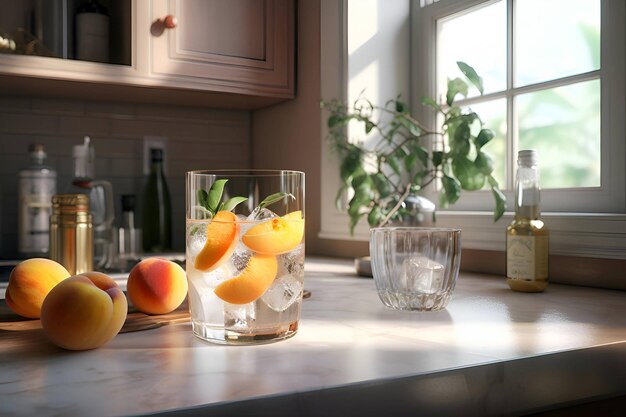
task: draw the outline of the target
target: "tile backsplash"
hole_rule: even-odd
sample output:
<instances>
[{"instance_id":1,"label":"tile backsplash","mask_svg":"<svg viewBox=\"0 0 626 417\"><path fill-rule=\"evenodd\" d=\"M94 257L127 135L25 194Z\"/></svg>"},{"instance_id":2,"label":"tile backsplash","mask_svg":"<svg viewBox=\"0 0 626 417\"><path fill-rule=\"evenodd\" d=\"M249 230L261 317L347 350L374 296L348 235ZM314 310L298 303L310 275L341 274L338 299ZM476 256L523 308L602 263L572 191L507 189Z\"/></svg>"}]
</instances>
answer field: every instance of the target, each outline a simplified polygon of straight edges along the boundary
<instances>
[{"instance_id":1,"label":"tile backsplash","mask_svg":"<svg viewBox=\"0 0 626 417\"><path fill-rule=\"evenodd\" d=\"M69 186L73 173L72 147L82 143L84 135L90 135L95 151L95 173L97 178L109 180L113 184L117 219L121 214L121 194L136 194L138 199L137 215L140 225L143 208L143 190L146 178L143 173L143 142L145 136L167 137L165 159L166 172L172 203L174 249L184 250L184 175L187 170L218 168L247 168L251 166L250 112L178 106L102 102L28 97L4 97L0 98L0 233L1 237L0 258L12 258L16 256L17 245L18 171L29 164L28 146L32 143L42 143L48 154L47 163L55 168L58 174L57 189L59 193Z\"/></svg>"}]
</instances>

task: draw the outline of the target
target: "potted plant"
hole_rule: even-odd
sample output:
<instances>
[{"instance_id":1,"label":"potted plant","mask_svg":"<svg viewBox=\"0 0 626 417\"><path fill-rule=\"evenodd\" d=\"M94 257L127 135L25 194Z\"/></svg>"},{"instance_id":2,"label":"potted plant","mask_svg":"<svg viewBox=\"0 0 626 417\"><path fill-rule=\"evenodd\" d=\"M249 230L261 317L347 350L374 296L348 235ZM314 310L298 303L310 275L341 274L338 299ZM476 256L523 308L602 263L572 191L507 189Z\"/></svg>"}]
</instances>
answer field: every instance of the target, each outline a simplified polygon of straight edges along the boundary
<instances>
[{"instance_id":1,"label":"potted plant","mask_svg":"<svg viewBox=\"0 0 626 417\"><path fill-rule=\"evenodd\" d=\"M462 62L456 62L465 78L449 79L445 102L440 103L429 97L422 98L422 103L438 113L441 121L440 129L432 131L412 117L407 106L399 97L390 100L383 106L377 106L361 96L350 106L337 100L322 103L322 107L328 109L329 145L339 155L342 186L337 193L337 203L340 208L346 192L351 196L347 205L347 212L350 218L349 226L351 234L359 221L365 217L371 227L382 226L392 222L398 224L406 223L408 217L415 215L407 203L430 185L437 185L440 207L445 207L457 201L462 191L480 190L487 186L491 189L495 203L494 222L502 216L506 207L506 199L493 175L493 161L482 149L495 135L493 131L484 127L480 117L470 109L463 109L454 103L457 95L467 96L470 83L483 93L482 79L472 67ZM367 145L362 142L352 143L347 136L347 124L354 121L362 124L366 134L373 134L374 140Z\"/></svg>"}]
</instances>

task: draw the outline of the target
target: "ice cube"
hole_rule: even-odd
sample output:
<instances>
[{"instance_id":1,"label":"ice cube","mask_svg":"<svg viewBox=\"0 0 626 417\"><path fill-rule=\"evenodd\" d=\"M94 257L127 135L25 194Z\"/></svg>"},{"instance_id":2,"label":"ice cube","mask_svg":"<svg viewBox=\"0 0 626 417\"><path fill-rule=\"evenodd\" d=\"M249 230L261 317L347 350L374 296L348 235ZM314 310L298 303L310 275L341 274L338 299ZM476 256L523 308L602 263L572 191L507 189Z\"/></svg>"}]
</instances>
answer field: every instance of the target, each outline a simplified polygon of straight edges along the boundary
<instances>
[{"instance_id":1,"label":"ice cube","mask_svg":"<svg viewBox=\"0 0 626 417\"><path fill-rule=\"evenodd\" d=\"M277 214L266 208L262 208L257 207L253 211L247 218L248 221L256 221L272 219L272 218L279 217Z\"/></svg>"},{"instance_id":2,"label":"ice cube","mask_svg":"<svg viewBox=\"0 0 626 417\"><path fill-rule=\"evenodd\" d=\"M296 276L303 276L304 266L304 244L302 243L295 248L291 251L279 257L279 267L278 271L277 276L280 276L284 274L290 274Z\"/></svg>"},{"instance_id":3,"label":"ice cube","mask_svg":"<svg viewBox=\"0 0 626 417\"><path fill-rule=\"evenodd\" d=\"M224 305L224 323L226 328L236 330L249 329L254 327L255 319L255 313L254 302L241 305L239 304L233 304L225 302Z\"/></svg>"},{"instance_id":4,"label":"ice cube","mask_svg":"<svg viewBox=\"0 0 626 417\"><path fill-rule=\"evenodd\" d=\"M404 277L406 281L406 290L414 292L429 294L440 292L442 290L444 278L444 266L424 256L406 258L403 263Z\"/></svg>"},{"instance_id":5,"label":"ice cube","mask_svg":"<svg viewBox=\"0 0 626 417\"><path fill-rule=\"evenodd\" d=\"M261 298L271 309L277 312L281 312L287 309L301 296L303 287L301 282L294 276L290 274L286 274L276 278L270 288L265 292Z\"/></svg>"},{"instance_id":6,"label":"ice cube","mask_svg":"<svg viewBox=\"0 0 626 417\"><path fill-rule=\"evenodd\" d=\"M231 257L230 261L234 267L239 273L245 269L252 256L253 252L251 251L240 241L234 251Z\"/></svg>"},{"instance_id":7,"label":"ice cube","mask_svg":"<svg viewBox=\"0 0 626 417\"><path fill-rule=\"evenodd\" d=\"M224 302L215 295L213 288L206 285L204 281L200 280L189 280L188 297L193 320L201 321L217 325L221 325L224 321L223 308Z\"/></svg>"},{"instance_id":8,"label":"ice cube","mask_svg":"<svg viewBox=\"0 0 626 417\"><path fill-rule=\"evenodd\" d=\"M224 281L238 275L239 273L232 263L226 262L216 269L208 272L198 270L192 267L187 269L187 275L190 282L196 282L204 288L208 288L212 290Z\"/></svg>"},{"instance_id":9,"label":"ice cube","mask_svg":"<svg viewBox=\"0 0 626 417\"><path fill-rule=\"evenodd\" d=\"M189 256L190 260L194 261L196 256L202 249L206 241L206 223L191 223L187 225L187 237L188 235L187 244L187 252Z\"/></svg>"}]
</instances>

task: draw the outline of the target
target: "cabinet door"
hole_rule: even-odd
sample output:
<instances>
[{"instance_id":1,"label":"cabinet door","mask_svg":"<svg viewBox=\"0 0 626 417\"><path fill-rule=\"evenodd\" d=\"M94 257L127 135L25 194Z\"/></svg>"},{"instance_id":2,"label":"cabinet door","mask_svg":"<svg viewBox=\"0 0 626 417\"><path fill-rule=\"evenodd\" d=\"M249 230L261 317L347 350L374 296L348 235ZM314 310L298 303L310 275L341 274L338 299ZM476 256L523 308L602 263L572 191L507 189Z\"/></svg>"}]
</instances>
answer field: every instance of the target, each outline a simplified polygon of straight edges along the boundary
<instances>
[{"instance_id":1,"label":"cabinet door","mask_svg":"<svg viewBox=\"0 0 626 417\"><path fill-rule=\"evenodd\" d=\"M290 98L294 95L294 50L295 34L294 23L294 0L152 0L151 7L152 28L151 33L151 75L155 77L177 77L179 81L187 80L193 84L206 84L206 88L215 91L230 92L260 96ZM177 19L176 27L158 30L167 15L173 16Z\"/></svg>"}]
</instances>

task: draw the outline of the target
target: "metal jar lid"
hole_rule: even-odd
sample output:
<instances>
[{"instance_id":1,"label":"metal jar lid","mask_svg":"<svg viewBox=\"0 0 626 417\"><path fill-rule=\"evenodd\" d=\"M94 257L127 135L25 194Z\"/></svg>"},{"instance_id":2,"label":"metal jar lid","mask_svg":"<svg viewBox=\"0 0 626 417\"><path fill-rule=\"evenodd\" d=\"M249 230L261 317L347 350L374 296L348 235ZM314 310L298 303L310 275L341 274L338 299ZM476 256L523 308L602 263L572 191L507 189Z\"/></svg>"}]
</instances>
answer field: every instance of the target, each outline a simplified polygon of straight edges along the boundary
<instances>
[{"instance_id":1,"label":"metal jar lid","mask_svg":"<svg viewBox=\"0 0 626 417\"><path fill-rule=\"evenodd\" d=\"M89 213L89 197L85 194L57 194L52 197L53 214L70 214Z\"/></svg>"}]
</instances>

